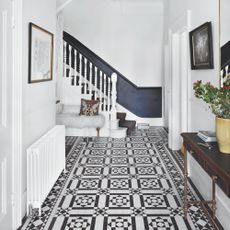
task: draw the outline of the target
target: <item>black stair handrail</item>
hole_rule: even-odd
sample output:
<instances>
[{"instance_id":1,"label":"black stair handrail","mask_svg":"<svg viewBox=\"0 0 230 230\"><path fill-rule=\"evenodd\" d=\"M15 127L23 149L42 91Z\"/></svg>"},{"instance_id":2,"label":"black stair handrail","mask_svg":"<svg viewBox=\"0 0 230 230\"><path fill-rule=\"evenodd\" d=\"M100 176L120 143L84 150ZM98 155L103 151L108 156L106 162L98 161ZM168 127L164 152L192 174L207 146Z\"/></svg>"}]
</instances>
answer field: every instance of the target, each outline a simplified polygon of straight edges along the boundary
<instances>
[{"instance_id":1,"label":"black stair handrail","mask_svg":"<svg viewBox=\"0 0 230 230\"><path fill-rule=\"evenodd\" d=\"M221 48L221 69L226 68L224 67L230 64L230 41L228 41L228 42L224 44Z\"/></svg>"},{"instance_id":2,"label":"black stair handrail","mask_svg":"<svg viewBox=\"0 0 230 230\"><path fill-rule=\"evenodd\" d=\"M64 30L63 35L63 39L74 48L77 50L91 62L96 66L100 68L103 72L107 74L107 76L111 76L111 74L115 72L118 76L122 78L134 87L138 89L138 88L145 89L158 88L162 88L160 87L139 87L129 80L123 75L100 57L88 48L82 43L78 40L66 32Z\"/></svg>"},{"instance_id":3,"label":"black stair handrail","mask_svg":"<svg viewBox=\"0 0 230 230\"><path fill-rule=\"evenodd\" d=\"M80 53L95 66L102 71L109 77L114 73L116 73L118 78L117 79L117 102L124 107L136 115L140 117L151 118L156 118L162 117L162 87L139 87L129 80L123 75L100 57L88 48L78 40L66 32L63 32L63 39L70 45Z\"/></svg>"}]
</instances>

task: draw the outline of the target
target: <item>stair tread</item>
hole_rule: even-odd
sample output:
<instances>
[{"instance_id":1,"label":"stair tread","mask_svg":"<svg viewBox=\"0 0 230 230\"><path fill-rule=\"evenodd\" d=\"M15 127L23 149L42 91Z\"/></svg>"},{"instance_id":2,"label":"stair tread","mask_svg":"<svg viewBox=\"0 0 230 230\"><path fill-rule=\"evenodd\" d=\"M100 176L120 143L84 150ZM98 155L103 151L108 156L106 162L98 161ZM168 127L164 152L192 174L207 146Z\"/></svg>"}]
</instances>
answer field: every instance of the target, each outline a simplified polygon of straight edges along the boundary
<instances>
[{"instance_id":1,"label":"stair tread","mask_svg":"<svg viewBox=\"0 0 230 230\"><path fill-rule=\"evenodd\" d=\"M121 126L130 126L128 127L132 126L135 126L136 125L136 121L132 120L125 120L121 122L121 124L120 122Z\"/></svg>"}]
</instances>

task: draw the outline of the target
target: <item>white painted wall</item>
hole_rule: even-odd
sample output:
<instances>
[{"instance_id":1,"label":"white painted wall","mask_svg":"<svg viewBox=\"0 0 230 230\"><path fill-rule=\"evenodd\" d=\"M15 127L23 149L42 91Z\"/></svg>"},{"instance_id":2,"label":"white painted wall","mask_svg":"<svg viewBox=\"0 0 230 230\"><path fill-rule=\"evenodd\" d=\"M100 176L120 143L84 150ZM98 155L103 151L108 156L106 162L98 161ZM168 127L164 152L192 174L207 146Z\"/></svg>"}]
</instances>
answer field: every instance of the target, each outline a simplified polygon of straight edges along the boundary
<instances>
[{"instance_id":1,"label":"white painted wall","mask_svg":"<svg viewBox=\"0 0 230 230\"><path fill-rule=\"evenodd\" d=\"M139 86L162 86L162 70L163 48L163 1L159 0L151 1L147 0L137 1L124 0L120 1L108 0L76 0L69 3L63 12L65 22L64 29L109 63L130 80Z\"/></svg>"},{"instance_id":2,"label":"white painted wall","mask_svg":"<svg viewBox=\"0 0 230 230\"><path fill-rule=\"evenodd\" d=\"M205 82L209 81L213 84L217 86L219 85L219 68L220 70L219 61L219 13L218 8L219 10L218 0L205 0L201 1L197 0L188 0L188 7L191 11L191 30L195 28L203 23L207 21L211 21L212 23L213 44L214 62L214 70L191 70L190 77L191 75L191 85L190 90L192 87L193 83L198 80L201 80ZM215 117L207 107L205 103L195 98L192 89L190 98L191 102L190 113L190 130L195 131L203 129L207 130L208 129L215 130ZM207 9L207 4L209 6Z\"/></svg>"},{"instance_id":3,"label":"white painted wall","mask_svg":"<svg viewBox=\"0 0 230 230\"><path fill-rule=\"evenodd\" d=\"M229 11L230 7L230 1L228 0L220 0L220 9L221 29L220 34L221 32L220 40L220 44L221 46L228 42L230 39L230 28L229 24L230 20L230 15Z\"/></svg>"},{"instance_id":4,"label":"white painted wall","mask_svg":"<svg viewBox=\"0 0 230 230\"><path fill-rule=\"evenodd\" d=\"M189 131L197 131L202 129L206 129L215 130L215 123L214 116L208 108L208 106L203 102L195 98L192 88L194 83L198 80L202 80L204 82L211 81L213 84L218 86L219 82L219 35L218 4L218 0L201 0L203 1L195 0L176 0L174 1L169 1L169 15L168 13L169 21L169 28L176 22L178 18L185 14L187 10L191 10L191 21L190 30L194 29L200 25L208 21L212 22L213 39L214 59L214 69L210 70L189 70L190 80L190 88L189 99L190 103L189 114ZM207 9L207 5L209 6Z\"/></svg>"},{"instance_id":5,"label":"white painted wall","mask_svg":"<svg viewBox=\"0 0 230 230\"><path fill-rule=\"evenodd\" d=\"M57 100L60 100L62 97L62 85L63 85L62 81L64 72L63 69L63 54L64 56L63 47L63 23L64 21L62 12L61 12L57 14L56 19L57 19L56 24L56 39L55 37L56 43L56 58L57 56L56 64L56 72L57 76L56 87L56 96Z\"/></svg>"},{"instance_id":6,"label":"white painted wall","mask_svg":"<svg viewBox=\"0 0 230 230\"><path fill-rule=\"evenodd\" d=\"M213 39L214 59L214 69L210 70L193 70L189 69L190 83L189 90L190 88L189 99L189 131L196 131L204 129L215 130L215 123L214 116L209 109L207 105L203 102L195 98L192 88L195 81L200 80L204 82L210 81L213 84L217 86L219 85L219 27L218 0L175 0L173 1L168 1L169 5L169 10L168 14L169 22L169 27L174 24L181 15L185 14L187 10L191 10L191 14L190 31L202 24L208 21L212 22ZM210 199L211 189L211 179L197 163L193 158L189 156L188 160L189 164L189 173L190 177L202 195L206 199ZM229 218L230 214L229 205L230 200L218 187L217 194L217 216L220 221L225 229L229 229Z\"/></svg>"},{"instance_id":7,"label":"white painted wall","mask_svg":"<svg viewBox=\"0 0 230 230\"><path fill-rule=\"evenodd\" d=\"M55 81L56 76L55 71L55 57L54 60L54 64L53 73L54 80L46 82L28 84L28 47L29 43L28 39L29 27L29 22L32 22L45 29L55 34L56 30L56 0L48 0L50 1L42 0L23 0L23 84L23 143L22 172L22 194L23 192L22 203L23 205L22 210L23 210L22 214L25 215L26 195L26 148L30 145L47 131L55 125ZM55 52L55 46L54 49Z\"/></svg>"}]
</instances>

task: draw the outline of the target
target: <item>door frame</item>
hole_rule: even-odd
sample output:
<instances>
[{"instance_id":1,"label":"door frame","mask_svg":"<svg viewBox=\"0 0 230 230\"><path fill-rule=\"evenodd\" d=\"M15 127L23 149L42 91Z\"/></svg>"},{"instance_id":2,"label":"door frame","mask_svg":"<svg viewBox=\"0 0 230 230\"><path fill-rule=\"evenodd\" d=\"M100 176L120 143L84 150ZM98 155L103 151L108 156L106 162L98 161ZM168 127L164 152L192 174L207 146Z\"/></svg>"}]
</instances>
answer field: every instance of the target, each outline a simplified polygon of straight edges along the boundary
<instances>
[{"instance_id":1,"label":"door frame","mask_svg":"<svg viewBox=\"0 0 230 230\"><path fill-rule=\"evenodd\" d=\"M22 65L22 32L23 34L22 25L22 0L12 0L12 37L13 58L12 65L13 69L12 86L12 133L12 225L13 229L17 228L21 225L22 217L22 172L21 174L22 168L22 86L23 80Z\"/></svg>"},{"instance_id":2,"label":"door frame","mask_svg":"<svg viewBox=\"0 0 230 230\"><path fill-rule=\"evenodd\" d=\"M180 137L178 134L181 126L183 127L183 131L185 132L189 130L190 117L189 113L191 105L189 98L190 93L189 84L190 80L189 61L189 40L188 33L190 29L191 19L191 11L189 10L176 20L169 28L169 65L168 65L171 75L168 75L169 86L168 99L169 107L168 114L169 134L168 145L172 150L176 150L180 149L179 143ZM184 33L187 33L187 66L180 67L180 58L181 53L181 49L180 43ZM183 84L185 84L185 87L183 87L183 93L184 97L181 101L179 98L178 92L181 92L180 84L176 85L173 81L175 77L178 80L180 80L179 76L181 75L181 71L185 69L187 67L187 78L183 79ZM181 105L186 106L182 121L185 123L181 125L181 121L176 119L176 116L182 115L181 111L176 110L181 110ZM175 109L175 102L172 99L174 95L177 99L176 104L178 103L180 106Z\"/></svg>"}]
</instances>

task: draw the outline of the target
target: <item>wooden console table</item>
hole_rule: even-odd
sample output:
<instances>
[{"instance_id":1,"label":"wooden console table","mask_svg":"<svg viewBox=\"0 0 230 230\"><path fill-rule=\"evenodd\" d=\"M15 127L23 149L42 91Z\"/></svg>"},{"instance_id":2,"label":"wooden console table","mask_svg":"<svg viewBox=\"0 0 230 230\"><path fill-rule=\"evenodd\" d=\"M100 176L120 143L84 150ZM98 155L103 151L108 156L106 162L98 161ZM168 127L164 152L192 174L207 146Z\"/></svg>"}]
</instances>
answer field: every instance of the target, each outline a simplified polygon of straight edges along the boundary
<instances>
[{"instance_id":1,"label":"wooden console table","mask_svg":"<svg viewBox=\"0 0 230 230\"><path fill-rule=\"evenodd\" d=\"M215 197L216 190L216 184L218 184L225 194L230 198L230 154L224 154L218 151L218 147L216 142L210 142L209 144L211 148L206 147L199 144L205 144L205 142L200 139L197 135L197 133L182 133L181 135L183 138L183 148L182 148L184 156L184 215L187 219L188 205L191 204L211 204L211 208L213 213L213 218L215 218L216 208L216 195ZM212 200L208 201L203 200L199 201L189 202L187 197L188 189L188 180L187 159L187 155L188 151L201 166L212 178Z\"/></svg>"}]
</instances>

